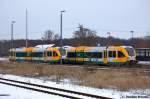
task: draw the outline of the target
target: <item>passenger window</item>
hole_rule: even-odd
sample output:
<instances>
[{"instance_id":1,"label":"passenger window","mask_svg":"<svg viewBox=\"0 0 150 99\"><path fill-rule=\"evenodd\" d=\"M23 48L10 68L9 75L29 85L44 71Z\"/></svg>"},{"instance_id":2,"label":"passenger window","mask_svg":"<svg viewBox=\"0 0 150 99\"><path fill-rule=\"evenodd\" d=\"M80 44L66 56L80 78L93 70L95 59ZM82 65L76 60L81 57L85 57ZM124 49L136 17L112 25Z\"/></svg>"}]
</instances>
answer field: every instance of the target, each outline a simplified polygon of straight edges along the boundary
<instances>
[{"instance_id":1,"label":"passenger window","mask_svg":"<svg viewBox=\"0 0 150 99\"><path fill-rule=\"evenodd\" d=\"M68 58L72 57L72 56L71 52L68 52L67 55Z\"/></svg>"},{"instance_id":2,"label":"passenger window","mask_svg":"<svg viewBox=\"0 0 150 99\"><path fill-rule=\"evenodd\" d=\"M68 58L74 58L75 57L75 53L73 52L68 52L67 55Z\"/></svg>"},{"instance_id":3,"label":"passenger window","mask_svg":"<svg viewBox=\"0 0 150 99\"><path fill-rule=\"evenodd\" d=\"M86 52L84 53L85 55L84 54L85 58L91 58L91 56L92 56L90 52Z\"/></svg>"},{"instance_id":4,"label":"passenger window","mask_svg":"<svg viewBox=\"0 0 150 99\"><path fill-rule=\"evenodd\" d=\"M98 54L98 58L102 58L102 52L99 52Z\"/></svg>"},{"instance_id":5,"label":"passenger window","mask_svg":"<svg viewBox=\"0 0 150 99\"><path fill-rule=\"evenodd\" d=\"M150 50L146 50L146 56L149 56L150 54Z\"/></svg>"},{"instance_id":6,"label":"passenger window","mask_svg":"<svg viewBox=\"0 0 150 99\"><path fill-rule=\"evenodd\" d=\"M109 57L112 57L113 56L113 52L111 51L109 51Z\"/></svg>"},{"instance_id":7,"label":"passenger window","mask_svg":"<svg viewBox=\"0 0 150 99\"><path fill-rule=\"evenodd\" d=\"M116 56L116 51L109 51L109 57L111 57L115 58Z\"/></svg>"},{"instance_id":8,"label":"passenger window","mask_svg":"<svg viewBox=\"0 0 150 99\"><path fill-rule=\"evenodd\" d=\"M31 57L31 52L26 53L27 55L27 57Z\"/></svg>"},{"instance_id":9,"label":"passenger window","mask_svg":"<svg viewBox=\"0 0 150 99\"><path fill-rule=\"evenodd\" d=\"M84 55L81 55L84 53L80 52L77 52L76 55L76 57L80 58Z\"/></svg>"},{"instance_id":10,"label":"passenger window","mask_svg":"<svg viewBox=\"0 0 150 99\"><path fill-rule=\"evenodd\" d=\"M120 51L118 51L118 57L121 58L125 57L125 55Z\"/></svg>"},{"instance_id":11,"label":"passenger window","mask_svg":"<svg viewBox=\"0 0 150 99\"><path fill-rule=\"evenodd\" d=\"M113 51L113 57L116 58L116 51Z\"/></svg>"},{"instance_id":12,"label":"passenger window","mask_svg":"<svg viewBox=\"0 0 150 99\"><path fill-rule=\"evenodd\" d=\"M47 53L48 58L49 57L52 56L52 52L50 51L48 52Z\"/></svg>"}]
</instances>

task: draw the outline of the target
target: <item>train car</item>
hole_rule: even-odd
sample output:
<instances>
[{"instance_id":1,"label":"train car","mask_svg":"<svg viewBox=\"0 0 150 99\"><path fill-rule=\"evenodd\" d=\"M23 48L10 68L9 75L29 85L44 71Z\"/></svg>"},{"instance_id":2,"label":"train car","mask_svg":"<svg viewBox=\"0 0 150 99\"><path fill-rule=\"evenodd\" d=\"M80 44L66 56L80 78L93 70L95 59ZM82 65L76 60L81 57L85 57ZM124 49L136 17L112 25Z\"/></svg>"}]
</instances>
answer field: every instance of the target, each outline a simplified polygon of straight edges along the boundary
<instances>
[{"instance_id":1,"label":"train car","mask_svg":"<svg viewBox=\"0 0 150 99\"><path fill-rule=\"evenodd\" d=\"M10 49L9 54L9 60L12 61L22 62L23 61L31 61L32 59L32 55L31 57L32 53L32 49L34 48L30 47L28 48L22 47L24 48L16 48Z\"/></svg>"},{"instance_id":2,"label":"train car","mask_svg":"<svg viewBox=\"0 0 150 99\"><path fill-rule=\"evenodd\" d=\"M136 48L137 60L140 61L150 61L150 48Z\"/></svg>"},{"instance_id":3,"label":"train car","mask_svg":"<svg viewBox=\"0 0 150 99\"><path fill-rule=\"evenodd\" d=\"M115 65L119 64L117 65L128 64L132 64L136 63L136 61L135 56L136 58L135 49L134 51L133 47L129 46L117 46L101 47L93 47L81 46L79 47L73 48L69 50L68 51L67 56L65 60L65 61L69 63L82 64L97 64L101 65L102 64L111 65Z\"/></svg>"},{"instance_id":4,"label":"train car","mask_svg":"<svg viewBox=\"0 0 150 99\"><path fill-rule=\"evenodd\" d=\"M12 61L23 62L21 61L35 62L39 63L43 62L54 63L59 63L61 58L61 56L60 52L57 48L51 47L55 44L50 44L48 45L38 45L34 47L24 48L26 47L20 48L14 48L9 50L9 60Z\"/></svg>"},{"instance_id":5,"label":"train car","mask_svg":"<svg viewBox=\"0 0 150 99\"><path fill-rule=\"evenodd\" d=\"M51 64L58 63L60 62L61 57L60 50L59 52L58 48L51 47L47 48L44 52L44 62Z\"/></svg>"}]
</instances>

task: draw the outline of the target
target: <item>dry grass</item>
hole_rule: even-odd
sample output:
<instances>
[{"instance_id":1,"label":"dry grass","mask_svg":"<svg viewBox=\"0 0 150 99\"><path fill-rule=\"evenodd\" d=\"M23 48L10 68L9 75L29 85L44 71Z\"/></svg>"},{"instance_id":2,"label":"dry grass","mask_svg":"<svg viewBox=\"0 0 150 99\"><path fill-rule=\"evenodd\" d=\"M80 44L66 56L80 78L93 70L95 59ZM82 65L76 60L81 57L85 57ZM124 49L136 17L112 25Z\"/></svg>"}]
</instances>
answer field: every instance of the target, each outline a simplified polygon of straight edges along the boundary
<instances>
[{"instance_id":1,"label":"dry grass","mask_svg":"<svg viewBox=\"0 0 150 99\"><path fill-rule=\"evenodd\" d=\"M55 80L57 81L67 78L73 81L79 81L75 83L77 84L87 86L95 87L100 88L116 88L121 90L136 89L150 89L150 72L146 73L143 72L142 73L140 68L132 71L129 71L130 68L123 68L115 70L110 70L112 69L106 70L97 70L84 68L80 68L70 67L59 65L38 64L30 63L22 63L4 62L0 62L0 71L4 73L5 72L10 74L28 76L33 77L46 77L44 76L50 77L55 76Z\"/></svg>"}]
</instances>

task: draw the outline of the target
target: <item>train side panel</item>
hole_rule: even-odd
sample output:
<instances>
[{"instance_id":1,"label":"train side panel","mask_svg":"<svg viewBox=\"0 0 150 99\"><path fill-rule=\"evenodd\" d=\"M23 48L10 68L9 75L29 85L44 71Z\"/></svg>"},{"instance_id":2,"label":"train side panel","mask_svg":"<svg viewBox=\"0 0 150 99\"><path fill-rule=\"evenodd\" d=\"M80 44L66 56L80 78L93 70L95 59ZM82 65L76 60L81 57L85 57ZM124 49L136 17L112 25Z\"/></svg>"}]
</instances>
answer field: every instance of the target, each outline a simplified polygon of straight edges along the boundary
<instances>
[{"instance_id":1,"label":"train side panel","mask_svg":"<svg viewBox=\"0 0 150 99\"><path fill-rule=\"evenodd\" d=\"M64 63L71 64L75 64L76 62L76 48L71 48L67 50L67 54L65 60L64 58Z\"/></svg>"},{"instance_id":2,"label":"train side panel","mask_svg":"<svg viewBox=\"0 0 150 99\"><path fill-rule=\"evenodd\" d=\"M84 64L84 49L87 47L83 46L79 46L81 47L77 47L75 51L76 57L75 58L75 62L78 64Z\"/></svg>"},{"instance_id":3,"label":"train side panel","mask_svg":"<svg viewBox=\"0 0 150 99\"><path fill-rule=\"evenodd\" d=\"M36 62L39 63L44 62L44 49L40 48L35 48L37 47L33 48L32 53L32 62Z\"/></svg>"},{"instance_id":4,"label":"train side panel","mask_svg":"<svg viewBox=\"0 0 150 99\"><path fill-rule=\"evenodd\" d=\"M86 47L84 50L84 63L89 64L104 64L103 59L103 51L105 48L100 47L102 48L98 47Z\"/></svg>"},{"instance_id":5,"label":"train side panel","mask_svg":"<svg viewBox=\"0 0 150 99\"><path fill-rule=\"evenodd\" d=\"M15 53L16 51L16 61L19 62L25 61L26 53L26 49L24 48L16 48Z\"/></svg>"},{"instance_id":6,"label":"train side panel","mask_svg":"<svg viewBox=\"0 0 150 99\"><path fill-rule=\"evenodd\" d=\"M32 60L32 53L33 47L30 47L25 49L26 50L26 54L25 61L31 62Z\"/></svg>"}]
</instances>

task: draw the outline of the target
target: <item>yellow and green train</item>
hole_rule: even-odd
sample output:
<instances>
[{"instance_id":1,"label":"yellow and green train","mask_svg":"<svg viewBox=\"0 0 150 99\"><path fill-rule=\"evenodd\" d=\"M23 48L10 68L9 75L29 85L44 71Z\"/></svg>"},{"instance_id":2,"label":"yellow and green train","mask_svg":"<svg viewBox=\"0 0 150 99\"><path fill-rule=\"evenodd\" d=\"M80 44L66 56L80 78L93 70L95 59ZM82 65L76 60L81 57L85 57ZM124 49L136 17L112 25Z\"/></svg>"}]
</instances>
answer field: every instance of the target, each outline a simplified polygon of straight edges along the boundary
<instances>
[{"instance_id":1,"label":"yellow and green train","mask_svg":"<svg viewBox=\"0 0 150 99\"><path fill-rule=\"evenodd\" d=\"M118 65L125 64L135 64L136 62L136 56L134 48L130 46L117 46L101 47L93 47L82 46L78 47L72 48L67 51L67 57L64 59L65 63L80 64L101 64L99 65L103 64L110 65L115 65L120 64Z\"/></svg>"},{"instance_id":2,"label":"yellow and green train","mask_svg":"<svg viewBox=\"0 0 150 99\"><path fill-rule=\"evenodd\" d=\"M80 46L78 47L74 47L64 48L63 51L65 51L65 54L61 55L61 52L59 48L51 47L44 48L42 47L36 47L22 48L10 49L10 53L9 57L10 61L16 61L20 62L25 61L35 62L54 63L60 63L61 59L62 60L64 64L86 64L111 65L121 65L130 64L134 64L137 62L136 59L136 54L134 48L130 46L117 46L99 47L92 47L84 46Z\"/></svg>"},{"instance_id":3,"label":"yellow and green train","mask_svg":"<svg viewBox=\"0 0 150 99\"><path fill-rule=\"evenodd\" d=\"M22 62L24 61L31 62L42 63L40 62L53 63L58 63L60 62L60 58L61 58L60 52L57 48L51 47L46 48L38 47L31 47L27 48L22 48L10 49L9 60L12 61Z\"/></svg>"}]
</instances>

